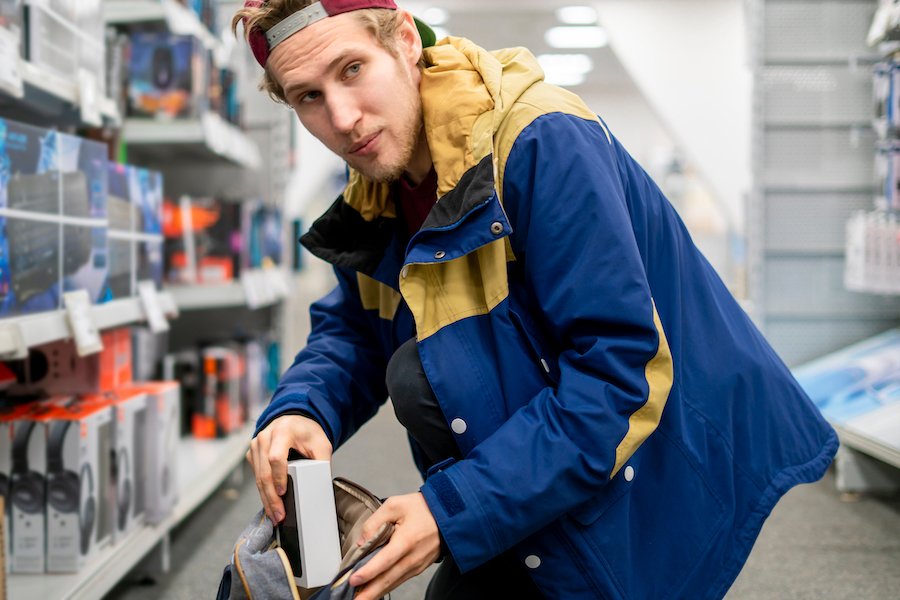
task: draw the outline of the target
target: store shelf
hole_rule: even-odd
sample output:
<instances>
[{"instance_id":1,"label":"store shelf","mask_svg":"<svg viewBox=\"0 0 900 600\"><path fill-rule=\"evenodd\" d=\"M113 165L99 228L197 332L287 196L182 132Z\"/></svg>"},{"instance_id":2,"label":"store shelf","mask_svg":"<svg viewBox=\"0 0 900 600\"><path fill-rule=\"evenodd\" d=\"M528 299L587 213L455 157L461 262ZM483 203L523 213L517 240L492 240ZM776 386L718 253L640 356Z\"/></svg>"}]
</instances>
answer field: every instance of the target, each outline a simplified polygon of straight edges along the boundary
<instances>
[{"instance_id":1,"label":"store shelf","mask_svg":"<svg viewBox=\"0 0 900 600\"><path fill-rule=\"evenodd\" d=\"M167 289L179 310L183 311L246 306L253 309L274 305L286 297L288 292L286 277L281 270L271 269L269 270L253 270L243 274L240 281L223 284L191 285L170 285Z\"/></svg>"},{"instance_id":2,"label":"store shelf","mask_svg":"<svg viewBox=\"0 0 900 600\"><path fill-rule=\"evenodd\" d=\"M123 138L128 148L129 158L133 163L136 158L158 164L177 164L182 161L203 162L227 162L252 170L258 170L262 163L261 155L257 144L241 130L212 113L206 113L202 118L166 121L130 118L125 120L123 128Z\"/></svg>"},{"instance_id":3,"label":"store shelf","mask_svg":"<svg viewBox=\"0 0 900 600\"><path fill-rule=\"evenodd\" d=\"M78 123L85 121L81 103L82 93L76 80L59 75L41 68L25 60L19 59L18 71L21 77L22 85L21 95L12 95L6 90L0 91L0 104L4 104L4 114L22 117L33 115L44 117L48 115L58 116L64 121ZM121 116L114 101L109 98L98 98L94 107L105 124L118 125L121 121Z\"/></svg>"},{"instance_id":4,"label":"store shelf","mask_svg":"<svg viewBox=\"0 0 900 600\"><path fill-rule=\"evenodd\" d=\"M169 31L178 35L191 35L200 39L206 48L213 51L218 63L221 67L224 56L223 43L200 20L194 11L172 0L107 0L103 5L103 18L106 23L112 25L123 25L158 22L165 23Z\"/></svg>"},{"instance_id":5,"label":"store shelf","mask_svg":"<svg viewBox=\"0 0 900 600\"><path fill-rule=\"evenodd\" d=\"M66 311L59 310L48 312L0 319L0 359L23 358L28 348L73 337ZM91 307L91 320L99 330L113 328L147 320L147 316L139 298L126 298ZM177 306L171 295L164 292L158 295L163 313L170 315L177 314Z\"/></svg>"},{"instance_id":6,"label":"store shelf","mask_svg":"<svg viewBox=\"0 0 900 600\"><path fill-rule=\"evenodd\" d=\"M38 598L42 600L97 599L108 592L177 525L209 497L244 458L255 426L252 422L228 438L217 440L182 439L178 450L179 468L180 499L171 515L158 525L141 527L112 546L105 549L80 573L69 575L46 574L28 575L14 574L9 576L8 589L10 598Z\"/></svg>"}]
</instances>

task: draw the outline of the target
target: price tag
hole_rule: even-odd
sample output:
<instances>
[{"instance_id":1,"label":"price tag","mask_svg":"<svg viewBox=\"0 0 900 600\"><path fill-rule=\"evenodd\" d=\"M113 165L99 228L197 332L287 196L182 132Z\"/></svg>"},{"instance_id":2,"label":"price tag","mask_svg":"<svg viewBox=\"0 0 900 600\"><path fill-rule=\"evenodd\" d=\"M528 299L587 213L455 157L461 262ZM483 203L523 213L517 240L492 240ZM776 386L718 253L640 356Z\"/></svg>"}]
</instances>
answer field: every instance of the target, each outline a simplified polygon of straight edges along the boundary
<instances>
[{"instance_id":1,"label":"price tag","mask_svg":"<svg viewBox=\"0 0 900 600\"><path fill-rule=\"evenodd\" d=\"M138 293L150 328L153 333L161 333L169 330L169 323L165 316L155 284L152 280L138 282Z\"/></svg>"},{"instance_id":2,"label":"price tag","mask_svg":"<svg viewBox=\"0 0 900 600\"><path fill-rule=\"evenodd\" d=\"M90 298L86 290L77 290L63 294L64 304L70 328L75 340L77 352L80 357L96 353L103 349L103 345L99 330L94 323L92 318Z\"/></svg>"},{"instance_id":3,"label":"price tag","mask_svg":"<svg viewBox=\"0 0 900 600\"><path fill-rule=\"evenodd\" d=\"M288 285L285 276L284 272L279 269L271 268L264 271L266 277L268 281L269 287L273 292L273 300L279 300L287 297L289 293Z\"/></svg>"},{"instance_id":4,"label":"price tag","mask_svg":"<svg viewBox=\"0 0 900 600\"><path fill-rule=\"evenodd\" d=\"M259 272L251 271L246 271L242 274L241 279L246 299L246 303L249 308L254 310L262 306L264 303L263 291L260 286L260 281L257 276Z\"/></svg>"},{"instance_id":5,"label":"price tag","mask_svg":"<svg viewBox=\"0 0 900 600\"><path fill-rule=\"evenodd\" d=\"M17 98L23 98L24 90L20 66L20 58L19 49L20 35L18 30L10 30L0 27L0 89Z\"/></svg>"},{"instance_id":6,"label":"price tag","mask_svg":"<svg viewBox=\"0 0 900 600\"><path fill-rule=\"evenodd\" d=\"M99 127L103 125L100 107L100 99L99 86L94 74L83 68L78 70L79 106L82 121L87 124Z\"/></svg>"}]
</instances>

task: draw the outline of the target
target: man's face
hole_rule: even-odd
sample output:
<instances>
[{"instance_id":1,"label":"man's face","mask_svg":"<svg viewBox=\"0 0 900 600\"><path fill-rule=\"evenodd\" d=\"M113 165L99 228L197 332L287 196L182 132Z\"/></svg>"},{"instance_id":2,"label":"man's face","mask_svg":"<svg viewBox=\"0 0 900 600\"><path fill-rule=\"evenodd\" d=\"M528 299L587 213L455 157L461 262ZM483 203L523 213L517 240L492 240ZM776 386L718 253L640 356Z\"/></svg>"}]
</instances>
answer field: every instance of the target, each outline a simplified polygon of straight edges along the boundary
<instances>
[{"instance_id":1,"label":"man's face","mask_svg":"<svg viewBox=\"0 0 900 600\"><path fill-rule=\"evenodd\" d=\"M330 149L363 175L378 181L390 181L399 177L408 166L419 141L422 124L422 109L418 88L420 74L416 66L419 50L414 47L417 39L414 26L408 22L401 26L396 56L385 50L351 12L321 20L292 36L275 48L268 61L269 69L284 89L286 98L304 126ZM410 27L415 39L410 39Z\"/></svg>"}]
</instances>

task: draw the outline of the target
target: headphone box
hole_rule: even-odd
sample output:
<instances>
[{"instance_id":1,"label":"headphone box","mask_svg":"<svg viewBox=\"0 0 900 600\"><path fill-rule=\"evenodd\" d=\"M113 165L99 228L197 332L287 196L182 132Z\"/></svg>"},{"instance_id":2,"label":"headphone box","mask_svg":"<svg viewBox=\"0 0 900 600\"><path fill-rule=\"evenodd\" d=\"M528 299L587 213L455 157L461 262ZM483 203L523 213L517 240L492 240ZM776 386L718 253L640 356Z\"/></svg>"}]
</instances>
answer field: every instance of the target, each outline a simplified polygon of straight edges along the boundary
<instances>
[{"instance_id":1,"label":"headphone box","mask_svg":"<svg viewBox=\"0 0 900 600\"><path fill-rule=\"evenodd\" d=\"M243 359L236 349L225 346L209 346L202 349L202 390L192 416L192 432L195 437L202 439L225 437L238 430L244 423L246 419L241 398L241 388L245 367Z\"/></svg>"},{"instance_id":2,"label":"headphone box","mask_svg":"<svg viewBox=\"0 0 900 600\"><path fill-rule=\"evenodd\" d=\"M107 404L113 409L113 425L112 429L113 451L110 467L110 487L114 491L109 514L113 543L117 543L131 531L145 522L145 487L147 480L144 470L145 466L147 415L147 395L142 392L123 389L116 393L107 395L90 395L79 398L82 403Z\"/></svg>"},{"instance_id":3,"label":"headphone box","mask_svg":"<svg viewBox=\"0 0 900 600\"><path fill-rule=\"evenodd\" d=\"M46 459L47 485L46 523L47 572L77 573L99 551L111 543L111 512L114 492L110 475L113 452L113 413L109 403L96 403L76 401L55 406L40 417L47 424Z\"/></svg>"},{"instance_id":4,"label":"headphone box","mask_svg":"<svg viewBox=\"0 0 900 600\"><path fill-rule=\"evenodd\" d=\"M32 349L22 378L24 391L40 390L49 394L90 394L112 392L120 386L128 384L132 379L131 335L128 328L120 328L102 332L101 336L103 348L100 352L84 357L78 357L76 346L72 340L63 340Z\"/></svg>"},{"instance_id":5,"label":"headphone box","mask_svg":"<svg viewBox=\"0 0 900 600\"><path fill-rule=\"evenodd\" d=\"M142 488L147 523L157 524L170 515L179 497L178 460L177 456L181 430L180 420L181 408L181 393L178 381L136 382L122 389L119 393L147 393L145 422L146 428L144 436L147 448L143 454L144 464L136 468L143 470L145 482Z\"/></svg>"},{"instance_id":6,"label":"headphone box","mask_svg":"<svg viewBox=\"0 0 900 600\"><path fill-rule=\"evenodd\" d=\"M303 588L313 588L329 584L338 573L341 561L341 550L331 472L330 461L306 460L288 461L288 482L286 492L282 498L285 506L285 518L276 528L277 541L290 563L296 584Z\"/></svg>"},{"instance_id":7,"label":"headphone box","mask_svg":"<svg viewBox=\"0 0 900 600\"><path fill-rule=\"evenodd\" d=\"M45 484L44 480L46 456L41 449L46 435L43 426L27 420L40 404L36 402L21 402L14 404L5 405L0 413L0 485L2 494L7 500L7 509L4 514L5 550L10 570L18 572L44 572L44 508ZM19 542L13 542L12 520L21 522ZM14 560L13 548L18 549L19 561ZM26 536L27 531L31 531L36 535Z\"/></svg>"}]
</instances>

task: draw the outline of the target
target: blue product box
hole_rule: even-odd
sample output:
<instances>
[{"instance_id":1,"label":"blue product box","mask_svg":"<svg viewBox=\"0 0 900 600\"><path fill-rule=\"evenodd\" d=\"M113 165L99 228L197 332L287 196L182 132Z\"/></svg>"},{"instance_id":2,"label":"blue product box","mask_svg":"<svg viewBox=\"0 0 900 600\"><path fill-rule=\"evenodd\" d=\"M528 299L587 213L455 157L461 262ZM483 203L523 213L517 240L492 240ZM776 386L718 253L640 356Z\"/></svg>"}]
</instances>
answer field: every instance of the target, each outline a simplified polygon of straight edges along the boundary
<instances>
[{"instance_id":1,"label":"blue product box","mask_svg":"<svg viewBox=\"0 0 900 600\"><path fill-rule=\"evenodd\" d=\"M58 133L26 125L10 120L0 119L0 317L58 309L60 305L61 272L73 270L73 262L63 259L60 215L62 211L61 190L78 189L86 185L83 173L60 173L58 165Z\"/></svg>"},{"instance_id":2,"label":"blue product box","mask_svg":"<svg viewBox=\"0 0 900 600\"><path fill-rule=\"evenodd\" d=\"M136 207L132 200L132 187L137 184L133 167L110 162L107 169L108 179L108 210L109 228L108 233L109 255L109 265L107 281L107 287L112 298L126 298L135 295L133 271L134 264L132 235L136 218Z\"/></svg>"},{"instance_id":3,"label":"blue product box","mask_svg":"<svg viewBox=\"0 0 900 600\"><path fill-rule=\"evenodd\" d=\"M208 80L207 71L208 56L200 41L193 36L179 36L166 33L138 33L133 36L129 69L128 100L128 114L132 116L160 118L164 119L197 117L206 110L205 91Z\"/></svg>"},{"instance_id":4,"label":"blue product box","mask_svg":"<svg viewBox=\"0 0 900 600\"><path fill-rule=\"evenodd\" d=\"M63 275L63 292L85 289L93 303L102 303L112 298L106 286L109 263L109 255L107 239L108 221L107 209L108 185L108 147L103 143L59 133L59 169L70 184L63 187L62 193L63 251L65 268Z\"/></svg>"},{"instance_id":5,"label":"blue product box","mask_svg":"<svg viewBox=\"0 0 900 600\"><path fill-rule=\"evenodd\" d=\"M137 226L136 271L138 281L151 280L155 283L157 289L161 289L164 269L162 219L163 197L163 178L161 173L145 169L136 169L137 173L139 194L137 198L137 208L138 222Z\"/></svg>"}]
</instances>

